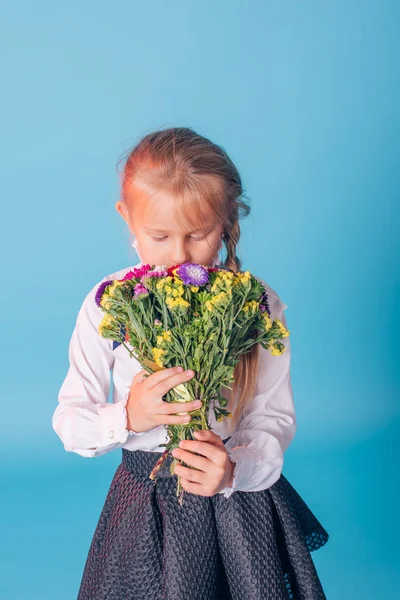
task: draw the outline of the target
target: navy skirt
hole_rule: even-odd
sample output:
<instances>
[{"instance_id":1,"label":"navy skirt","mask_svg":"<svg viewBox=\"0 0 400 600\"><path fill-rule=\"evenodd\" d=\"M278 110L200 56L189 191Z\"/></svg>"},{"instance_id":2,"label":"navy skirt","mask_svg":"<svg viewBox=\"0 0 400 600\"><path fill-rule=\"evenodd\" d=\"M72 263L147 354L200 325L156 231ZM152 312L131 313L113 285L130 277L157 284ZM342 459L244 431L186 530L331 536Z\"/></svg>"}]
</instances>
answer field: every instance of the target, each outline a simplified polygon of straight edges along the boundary
<instances>
[{"instance_id":1,"label":"navy skirt","mask_svg":"<svg viewBox=\"0 0 400 600\"><path fill-rule=\"evenodd\" d=\"M273 486L266 490L255 492L236 491L228 499L217 493L212 498L184 492L182 507L176 495L177 478L168 472L172 457L168 456L155 481L149 479L149 474L162 453L122 450L122 460L113 477L89 550L79 590L78 600L286 600L290 599L317 600L326 599L310 553L324 545L328 539L328 534L303 500L283 475Z\"/></svg>"}]
</instances>

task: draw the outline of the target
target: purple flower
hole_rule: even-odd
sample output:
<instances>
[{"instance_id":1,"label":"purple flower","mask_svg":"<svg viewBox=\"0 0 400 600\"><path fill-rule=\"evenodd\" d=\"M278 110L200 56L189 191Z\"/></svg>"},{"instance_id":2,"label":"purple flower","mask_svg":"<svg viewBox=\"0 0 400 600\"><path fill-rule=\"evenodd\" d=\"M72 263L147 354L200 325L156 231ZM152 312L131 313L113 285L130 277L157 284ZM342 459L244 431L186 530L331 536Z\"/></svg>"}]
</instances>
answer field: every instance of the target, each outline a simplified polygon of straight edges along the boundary
<instances>
[{"instance_id":1,"label":"purple flower","mask_svg":"<svg viewBox=\"0 0 400 600\"><path fill-rule=\"evenodd\" d=\"M134 296L138 297L144 294L148 294L148 290L142 283L138 283L134 288Z\"/></svg>"},{"instance_id":2,"label":"purple flower","mask_svg":"<svg viewBox=\"0 0 400 600\"><path fill-rule=\"evenodd\" d=\"M268 301L268 295L267 291L264 291L261 297L259 308L260 308L260 312L264 312L266 309L270 317L271 313Z\"/></svg>"},{"instance_id":3,"label":"purple flower","mask_svg":"<svg viewBox=\"0 0 400 600\"><path fill-rule=\"evenodd\" d=\"M100 284L98 288L95 296L95 300L96 304L100 307L100 303L103 295L106 288L113 283L113 280L106 280Z\"/></svg>"},{"instance_id":4,"label":"purple flower","mask_svg":"<svg viewBox=\"0 0 400 600\"><path fill-rule=\"evenodd\" d=\"M176 271L177 274L184 283L186 285L190 285L199 286L204 285L208 282L209 278L209 274L207 269L202 266L198 264L192 263L185 263L180 265Z\"/></svg>"}]
</instances>

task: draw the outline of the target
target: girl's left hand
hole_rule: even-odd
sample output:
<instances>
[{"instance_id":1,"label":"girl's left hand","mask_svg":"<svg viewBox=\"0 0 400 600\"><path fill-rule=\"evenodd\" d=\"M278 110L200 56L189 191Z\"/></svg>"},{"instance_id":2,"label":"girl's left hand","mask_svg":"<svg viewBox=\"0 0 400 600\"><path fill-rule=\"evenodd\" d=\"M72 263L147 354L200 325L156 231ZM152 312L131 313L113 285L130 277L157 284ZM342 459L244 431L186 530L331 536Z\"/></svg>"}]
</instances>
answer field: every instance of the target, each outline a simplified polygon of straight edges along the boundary
<instances>
[{"instance_id":1,"label":"girl's left hand","mask_svg":"<svg viewBox=\"0 0 400 600\"><path fill-rule=\"evenodd\" d=\"M231 486L233 478L234 464L230 459L221 437L210 430L204 430L199 433L198 440L185 440L180 442L180 448L175 448L172 452L172 456L195 468L189 468L179 464L175 465L175 472L181 479L181 485L187 492L205 496L212 496L227 486Z\"/></svg>"}]
</instances>

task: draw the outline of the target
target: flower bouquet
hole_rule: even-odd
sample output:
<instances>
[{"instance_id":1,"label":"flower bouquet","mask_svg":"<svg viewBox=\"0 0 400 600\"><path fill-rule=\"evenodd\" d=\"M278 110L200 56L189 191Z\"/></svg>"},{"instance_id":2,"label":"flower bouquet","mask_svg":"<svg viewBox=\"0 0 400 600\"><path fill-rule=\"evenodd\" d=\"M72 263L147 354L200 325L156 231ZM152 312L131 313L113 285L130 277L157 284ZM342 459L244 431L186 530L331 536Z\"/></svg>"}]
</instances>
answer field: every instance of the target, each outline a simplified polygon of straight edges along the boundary
<instances>
[{"instance_id":1,"label":"flower bouquet","mask_svg":"<svg viewBox=\"0 0 400 600\"><path fill-rule=\"evenodd\" d=\"M217 421L233 416L226 408L228 401L219 391L224 387L230 389L234 379L234 370L241 356L258 343L274 355L281 355L287 349L280 339L287 337L290 333L279 319L271 320L267 293L261 282L248 271L235 273L226 269L190 263L184 263L167 269L147 264L128 272L122 280L108 280L101 283L97 291L95 301L105 314L99 326L99 333L104 337L121 342L132 357L136 358L149 375L160 369L181 365L185 370L192 369L195 374L191 380L170 390L166 396L168 402L184 403L199 398L204 402L200 408L191 412L191 421L185 424L167 425L168 439L163 453L151 473L149 478L154 479L166 458L182 439L192 439L195 431L211 428L208 419L211 405ZM177 494L182 502L183 491L178 475ZM170 467L171 475L178 460L174 458Z\"/></svg>"}]
</instances>

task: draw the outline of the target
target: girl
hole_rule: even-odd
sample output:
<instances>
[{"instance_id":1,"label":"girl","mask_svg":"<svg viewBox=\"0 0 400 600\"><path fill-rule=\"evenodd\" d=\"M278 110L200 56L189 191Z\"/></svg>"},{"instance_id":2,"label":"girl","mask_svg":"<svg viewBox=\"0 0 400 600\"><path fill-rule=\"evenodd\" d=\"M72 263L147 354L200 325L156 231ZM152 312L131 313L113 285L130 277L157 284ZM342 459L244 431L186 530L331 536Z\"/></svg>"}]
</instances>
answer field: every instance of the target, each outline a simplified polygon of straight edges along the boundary
<instances>
[{"instance_id":1,"label":"girl","mask_svg":"<svg viewBox=\"0 0 400 600\"><path fill-rule=\"evenodd\" d=\"M173 455L196 469L176 466L186 493L181 507L176 498L176 478L169 473L170 456L155 482L148 478L167 441L165 425L188 422L190 417L176 414L174 405L163 401L163 396L172 388L194 376L178 366L148 375L122 345L99 336L98 327L104 315L95 301L99 284L110 279L123 279L133 266L105 276L86 296L79 312L69 347L70 366L60 391L52 423L66 450L91 458L121 447L123 459L115 472L90 546L77 600L280 600L291 598L312 600L325 598L310 552L326 544L328 534L282 473L284 451L293 439L296 428L290 373L290 341L285 337L286 352L277 358L257 345L251 353L243 356L236 369L233 393L226 395L233 418L218 423L210 410L209 422L212 428L181 444ZM189 128L170 128L146 135L128 156L122 172L121 198L115 205L135 238L133 244L141 261L134 269L146 263L171 266L190 261L212 266L220 262L219 253L224 245L227 254L222 266L236 272L242 267L235 250L240 236L239 217L249 213L239 173L223 149ZM272 319L279 318L286 327L285 305L271 287L264 282L268 294ZM111 370L113 383L113 402L108 402ZM194 401L187 406L188 412L198 407Z\"/></svg>"}]
</instances>

